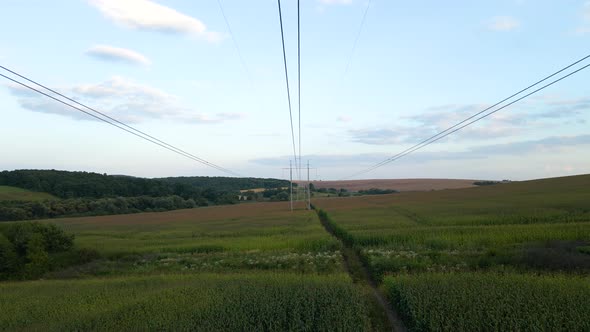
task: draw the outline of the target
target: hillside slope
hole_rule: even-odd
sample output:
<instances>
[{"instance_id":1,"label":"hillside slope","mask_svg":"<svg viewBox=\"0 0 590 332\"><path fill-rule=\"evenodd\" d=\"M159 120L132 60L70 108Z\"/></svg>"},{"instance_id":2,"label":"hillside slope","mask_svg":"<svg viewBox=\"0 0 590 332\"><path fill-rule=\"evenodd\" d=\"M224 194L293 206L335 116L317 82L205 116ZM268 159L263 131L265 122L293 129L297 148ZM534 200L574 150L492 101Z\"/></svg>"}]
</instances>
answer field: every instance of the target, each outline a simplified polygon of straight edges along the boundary
<instances>
[{"instance_id":1,"label":"hillside slope","mask_svg":"<svg viewBox=\"0 0 590 332\"><path fill-rule=\"evenodd\" d=\"M47 193L39 192L34 192L19 188L15 187L7 186L0 186L0 201L39 201L57 199L56 197Z\"/></svg>"},{"instance_id":2,"label":"hillside slope","mask_svg":"<svg viewBox=\"0 0 590 332\"><path fill-rule=\"evenodd\" d=\"M356 192L360 190L377 189L390 189L402 192L407 191L424 191L450 189L467 188L476 186L472 183L477 180L461 179L369 179L365 180L352 180L330 181L312 181L313 185L318 189L323 188L348 189L346 190Z\"/></svg>"}]
</instances>

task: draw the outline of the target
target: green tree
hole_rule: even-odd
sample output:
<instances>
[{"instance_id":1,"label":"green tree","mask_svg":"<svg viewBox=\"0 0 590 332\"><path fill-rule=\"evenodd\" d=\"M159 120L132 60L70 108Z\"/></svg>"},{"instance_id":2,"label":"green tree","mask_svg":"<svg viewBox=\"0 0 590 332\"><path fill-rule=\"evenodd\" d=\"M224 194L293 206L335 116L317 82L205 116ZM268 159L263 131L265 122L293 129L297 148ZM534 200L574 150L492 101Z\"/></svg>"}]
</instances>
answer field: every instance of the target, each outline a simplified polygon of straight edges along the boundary
<instances>
[{"instance_id":1,"label":"green tree","mask_svg":"<svg viewBox=\"0 0 590 332\"><path fill-rule=\"evenodd\" d=\"M45 249L45 245L42 234L36 233L31 235L27 244L27 248L25 270L25 276L28 278L35 278L40 276L44 273L49 270L49 255Z\"/></svg>"},{"instance_id":2,"label":"green tree","mask_svg":"<svg viewBox=\"0 0 590 332\"><path fill-rule=\"evenodd\" d=\"M18 268L18 257L14 248L11 242L0 232L0 279L4 279L8 277L14 273Z\"/></svg>"}]
</instances>

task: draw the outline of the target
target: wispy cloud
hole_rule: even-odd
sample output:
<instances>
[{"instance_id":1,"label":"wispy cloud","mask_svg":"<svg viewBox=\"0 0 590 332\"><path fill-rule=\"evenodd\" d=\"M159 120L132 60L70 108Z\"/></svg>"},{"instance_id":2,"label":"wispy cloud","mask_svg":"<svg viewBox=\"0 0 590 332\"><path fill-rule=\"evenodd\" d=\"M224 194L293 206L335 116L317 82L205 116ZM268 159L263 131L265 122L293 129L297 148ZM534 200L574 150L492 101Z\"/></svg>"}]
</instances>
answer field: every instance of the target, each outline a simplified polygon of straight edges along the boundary
<instances>
[{"instance_id":1,"label":"wispy cloud","mask_svg":"<svg viewBox=\"0 0 590 332\"><path fill-rule=\"evenodd\" d=\"M336 121L339 122L347 123L352 121L352 118L349 116L345 115L341 115L337 117Z\"/></svg>"},{"instance_id":2,"label":"wispy cloud","mask_svg":"<svg viewBox=\"0 0 590 332\"><path fill-rule=\"evenodd\" d=\"M151 64L151 61L145 56L137 52L128 49L116 47L105 45L95 45L86 51L87 55L100 60L107 61L115 62L119 62L138 65L144 65L146 66Z\"/></svg>"},{"instance_id":3,"label":"wispy cloud","mask_svg":"<svg viewBox=\"0 0 590 332\"><path fill-rule=\"evenodd\" d=\"M525 130L542 128L555 125L555 119L560 119L566 123L576 122L584 123L590 114L590 98L564 99L554 96L542 96L521 104L518 112L498 112L471 126L466 127L448 137L456 141L465 140L484 140L494 138L505 138L521 134ZM438 133L486 109L490 105L480 104L452 104L433 107L426 109L423 113L399 119L395 125L352 129L347 132L352 142L374 145L389 145L403 143L417 143Z\"/></svg>"},{"instance_id":4,"label":"wispy cloud","mask_svg":"<svg viewBox=\"0 0 590 332\"><path fill-rule=\"evenodd\" d=\"M578 27L577 32L581 34L586 34L590 33L590 1L588 1L584 3L584 4L581 11L582 20L582 24Z\"/></svg>"},{"instance_id":5,"label":"wispy cloud","mask_svg":"<svg viewBox=\"0 0 590 332\"><path fill-rule=\"evenodd\" d=\"M504 31L502 32L511 31L517 29L521 25L520 21L513 17L507 16L496 16L489 20L487 24L488 29L494 31Z\"/></svg>"},{"instance_id":6,"label":"wispy cloud","mask_svg":"<svg viewBox=\"0 0 590 332\"><path fill-rule=\"evenodd\" d=\"M446 105L438 106L426 109L423 113L416 115L402 118L397 122L404 123L385 128L381 127L349 130L349 134L353 142L375 145L386 145L404 143L417 143L442 131L458 123L464 119L485 109L487 105L470 104L466 105ZM452 137L456 139L469 138L470 140L477 139L486 139L501 136L505 136L516 132L521 125L523 120L513 115L499 114L493 114L488 120L486 126L480 126L466 127Z\"/></svg>"},{"instance_id":7,"label":"wispy cloud","mask_svg":"<svg viewBox=\"0 0 590 332\"><path fill-rule=\"evenodd\" d=\"M585 20L590 23L590 1L586 1L583 6L582 11L582 15Z\"/></svg>"},{"instance_id":8,"label":"wispy cloud","mask_svg":"<svg viewBox=\"0 0 590 332\"><path fill-rule=\"evenodd\" d=\"M73 98L119 120L131 123L137 123L149 120L158 119L197 124L210 124L239 119L243 117L240 113L221 113L213 114L199 113L180 105L178 98L156 88L136 83L128 79L116 76L104 82L93 84L85 84L59 89L60 93ZM16 97L21 107L34 112L57 114L79 120L96 120L96 119L57 102L47 98L18 85L8 85L11 94Z\"/></svg>"},{"instance_id":9,"label":"wispy cloud","mask_svg":"<svg viewBox=\"0 0 590 332\"><path fill-rule=\"evenodd\" d=\"M133 29L157 31L167 33L175 33L192 35L205 40L214 42L220 40L222 36L220 33L208 30L206 26L202 21L177 11L173 9L148 0L88 0L90 4L99 9L103 15L116 23Z\"/></svg>"},{"instance_id":10,"label":"wispy cloud","mask_svg":"<svg viewBox=\"0 0 590 332\"><path fill-rule=\"evenodd\" d=\"M352 4L353 1L351 0L318 0L321 4L328 5L347 5Z\"/></svg>"},{"instance_id":11,"label":"wispy cloud","mask_svg":"<svg viewBox=\"0 0 590 332\"><path fill-rule=\"evenodd\" d=\"M371 145L386 145L402 143L409 140L413 128L399 126L395 128L375 128L357 129L349 130L348 133L351 137L351 142L361 143Z\"/></svg>"},{"instance_id":12,"label":"wispy cloud","mask_svg":"<svg viewBox=\"0 0 590 332\"><path fill-rule=\"evenodd\" d=\"M484 159L502 156L519 156L542 153L558 153L567 149L590 145L590 135L580 135L578 136L553 136L535 140L531 140L501 144L475 146L462 151L418 151L405 158L399 159L399 162L410 163L410 164L444 160L467 160ZM388 153L357 154L341 155L306 155L301 158L313 160L316 163L326 167L334 167L354 165L358 167L363 167L370 166L382 161L400 151L392 151ZM291 156L280 156L278 157L252 159L250 162L262 165L277 167L284 164Z\"/></svg>"}]
</instances>

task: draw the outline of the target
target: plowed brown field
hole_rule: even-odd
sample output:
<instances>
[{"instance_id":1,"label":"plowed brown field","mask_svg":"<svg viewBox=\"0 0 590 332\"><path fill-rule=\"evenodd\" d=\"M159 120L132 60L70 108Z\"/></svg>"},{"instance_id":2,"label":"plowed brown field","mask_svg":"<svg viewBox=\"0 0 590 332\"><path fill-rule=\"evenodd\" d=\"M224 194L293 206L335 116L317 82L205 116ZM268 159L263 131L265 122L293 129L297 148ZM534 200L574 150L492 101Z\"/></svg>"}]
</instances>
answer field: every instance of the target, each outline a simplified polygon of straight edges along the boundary
<instances>
[{"instance_id":1,"label":"plowed brown field","mask_svg":"<svg viewBox=\"0 0 590 332\"><path fill-rule=\"evenodd\" d=\"M461 179L371 179L367 180L354 180L332 181L311 181L316 188L334 188L338 189L343 188L352 191L366 190L374 188L379 189L392 189L400 191L424 191L450 189L454 189L474 187L473 182L477 180Z\"/></svg>"}]
</instances>

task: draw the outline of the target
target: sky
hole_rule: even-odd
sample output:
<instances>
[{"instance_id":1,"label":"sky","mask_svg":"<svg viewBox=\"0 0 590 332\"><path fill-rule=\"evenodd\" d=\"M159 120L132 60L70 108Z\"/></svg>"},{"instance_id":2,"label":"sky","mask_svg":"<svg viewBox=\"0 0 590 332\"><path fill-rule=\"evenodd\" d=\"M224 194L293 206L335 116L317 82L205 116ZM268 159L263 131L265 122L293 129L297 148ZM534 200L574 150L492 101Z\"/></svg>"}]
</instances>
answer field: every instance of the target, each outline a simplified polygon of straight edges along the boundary
<instances>
[{"instance_id":1,"label":"sky","mask_svg":"<svg viewBox=\"0 0 590 332\"><path fill-rule=\"evenodd\" d=\"M312 180L335 180L355 174L394 155L505 98L590 53L590 0L485 0L479 1L301 0L301 120L299 124L297 66L297 0L281 0L296 146L304 165L310 161ZM155 0L3 0L0 24L0 65L26 76L174 146L243 176L287 178L289 161L294 159L277 2L273 0ZM454 178L519 180L590 173L590 68L418 151L356 178ZM178 176L223 176L227 174L157 146L0 77L0 170L25 169L62 169L151 177ZM589 58L571 70L590 63ZM1 74L17 78L1 69Z\"/></svg>"}]
</instances>

